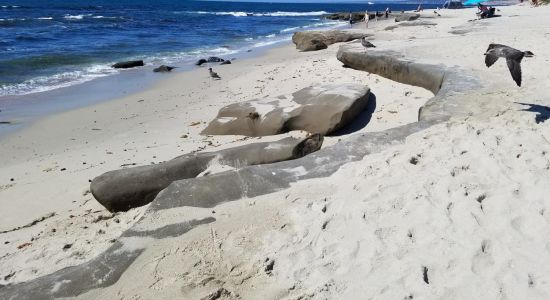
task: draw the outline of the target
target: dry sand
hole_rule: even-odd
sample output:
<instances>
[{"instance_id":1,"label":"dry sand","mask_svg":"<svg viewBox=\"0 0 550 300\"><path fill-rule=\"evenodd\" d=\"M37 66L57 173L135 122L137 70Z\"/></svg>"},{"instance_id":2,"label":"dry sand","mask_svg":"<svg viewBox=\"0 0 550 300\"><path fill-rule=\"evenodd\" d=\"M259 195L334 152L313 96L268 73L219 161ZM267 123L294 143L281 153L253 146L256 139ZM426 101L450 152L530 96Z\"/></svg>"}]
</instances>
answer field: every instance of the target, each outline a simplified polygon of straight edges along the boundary
<instances>
[{"instance_id":1,"label":"dry sand","mask_svg":"<svg viewBox=\"0 0 550 300\"><path fill-rule=\"evenodd\" d=\"M549 7L532 8L526 5L500 8L501 18L467 22L474 17L474 10L440 11L441 18L428 19L437 26L400 26L391 30L382 29L389 23L379 22L373 42L380 48L398 51L418 61L458 66L482 78L488 87L479 91L480 103L488 103L483 114L449 121L410 136L405 143L344 166L330 177L299 182L286 191L222 204L215 208L217 222L198 227L182 237L162 240L146 250L115 285L100 291L90 291L82 298L171 298L200 299L214 292L226 298L258 299L420 299L431 298L454 299L547 299L550 295L550 252L548 215L550 186L550 122L538 122L550 116L548 57L550 46ZM49 117L1 141L0 161L4 164L0 172L0 231L23 225L54 211L55 215L31 227L0 235L0 283L25 281L88 260L103 250L142 214L143 208L111 216L86 193L88 179L131 162L140 165L166 160L184 152L213 150L257 140L238 137L203 137L198 134L221 106L238 101L292 92L312 84L354 82L369 85L376 96L376 107L368 125L359 131L377 131L416 121L418 108L431 96L430 92L359 71L343 68L336 58L337 44L319 52L299 53L290 45L275 49L261 57L239 61L232 65L214 68L224 79L212 82L204 68L171 75L152 89L120 99ZM537 56L522 63L524 85L519 89L513 82L503 61L498 61L490 70L485 67L482 54L491 41L533 51ZM212 209L177 209L182 219L209 215ZM327 138L326 146L344 140L345 136ZM528 103L542 107L531 108L514 102Z\"/></svg>"}]
</instances>

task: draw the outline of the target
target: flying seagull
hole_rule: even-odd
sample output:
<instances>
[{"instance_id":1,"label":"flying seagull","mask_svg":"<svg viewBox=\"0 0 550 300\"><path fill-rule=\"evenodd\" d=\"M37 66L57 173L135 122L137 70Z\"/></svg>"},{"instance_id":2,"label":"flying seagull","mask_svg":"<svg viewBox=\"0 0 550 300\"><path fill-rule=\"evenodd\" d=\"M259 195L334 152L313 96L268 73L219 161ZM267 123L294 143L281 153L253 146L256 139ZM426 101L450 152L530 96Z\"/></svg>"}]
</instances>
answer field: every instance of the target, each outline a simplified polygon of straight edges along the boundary
<instances>
[{"instance_id":1,"label":"flying seagull","mask_svg":"<svg viewBox=\"0 0 550 300\"><path fill-rule=\"evenodd\" d=\"M221 79L221 77L215 72L213 72L212 68L209 68L209 72L211 77L215 79Z\"/></svg>"},{"instance_id":2,"label":"flying seagull","mask_svg":"<svg viewBox=\"0 0 550 300\"><path fill-rule=\"evenodd\" d=\"M366 40L366 37L364 37L361 39L361 43L364 48L365 46L365 51L368 48L372 48L376 47L375 45Z\"/></svg>"},{"instance_id":3,"label":"flying seagull","mask_svg":"<svg viewBox=\"0 0 550 300\"><path fill-rule=\"evenodd\" d=\"M521 67L520 63L524 57L531 57L535 55L530 51L521 51L510 47L505 45L497 44L490 44L485 54L485 63L487 67L491 66L497 61L499 57L505 58L512 77L518 86L521 86L522 76Z\"/></svg>"}]
</instances>

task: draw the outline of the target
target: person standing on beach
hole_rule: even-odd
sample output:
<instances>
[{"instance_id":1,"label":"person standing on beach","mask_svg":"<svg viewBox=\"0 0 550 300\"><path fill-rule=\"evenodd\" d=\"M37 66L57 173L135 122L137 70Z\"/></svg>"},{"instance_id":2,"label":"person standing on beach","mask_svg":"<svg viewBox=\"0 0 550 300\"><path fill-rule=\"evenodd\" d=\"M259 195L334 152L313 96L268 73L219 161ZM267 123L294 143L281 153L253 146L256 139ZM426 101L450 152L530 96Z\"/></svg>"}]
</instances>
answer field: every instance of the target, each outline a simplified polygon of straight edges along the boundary
<instances>
[{"instance_id":1,"label":"person standing on beach","mask_svg":"<svg viewBox=\"0 0 550 300\"><path fill-rule=\"evenodd\" d=\"M385 11L385 18L388 19L389 17L389 7L387 7Z\"/></svg>"},{"instance_id":2,"label":"person standing on beach","mask_svg":"<svg viewBox=\"0 0 550 300\"><path fill-rule=\"evenodd\" d=\"M368 11L365 11L364 21L365 23L366 28L368 28L369 18L369 16Z\"/></svg>"},{"instance_id":3,"label":"person standing on beach","mask_svg":"<svg viewBox=\"0 0 550 300\"><path fill-rule=\"evenodd\" d=\"M353 15L351 11L350 10L349 17L350 28L352 28L353 20Z\"/></svg>"}]
</instances>

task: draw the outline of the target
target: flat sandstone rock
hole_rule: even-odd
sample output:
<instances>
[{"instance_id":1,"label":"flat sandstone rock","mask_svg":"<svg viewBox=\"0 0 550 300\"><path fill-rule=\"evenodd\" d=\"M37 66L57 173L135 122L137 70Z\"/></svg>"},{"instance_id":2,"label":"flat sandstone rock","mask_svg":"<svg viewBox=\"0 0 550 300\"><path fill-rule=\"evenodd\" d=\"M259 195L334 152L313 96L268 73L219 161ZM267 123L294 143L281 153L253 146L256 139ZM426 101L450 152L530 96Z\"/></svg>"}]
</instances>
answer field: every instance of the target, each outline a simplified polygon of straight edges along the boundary
<instances>
[{"instance_id":1,"label":"flat sandstone rock","mask_svg":"<svg viewBox=\"0 0 550 300\"><path fill-rule=\"evenodd\" d=\"M401 14L396 16L395 18L395 22L412 21L417 19L420 18L420 14L410 14L404 13L406 14Z\"/></svg>"},{"instance_id":2,"label":"flat sandstone rock","mask_svg":"<svg viewBox=\"0 0 550 300\"><path fill-rule=\"evenodd\" d=\"M311 31L297 32L293 34L292 40L296 47L298 49L302 51L313 51L325 49L330 45L335 43L353 41L351 40L360 39L368 35L362 31L352 30L331 30L327 31Z\"/></svg>"},{"instance_id":3,"label":"flat sandstone rock","mask_svg":"<svg viewBox=\"0 0 550 300\"><path fill-rule=\"evenodd\" d=\"M327 85L318 85L302 89L290 95L283 95L276 97L271 97L232 104L222 108L215 119L203 130L202 135L233 135L260 136L273 135L294 130L304 130L311 133L318 133L322 135L326 135L344 127L365 109L368 101L370 90L367 86L356 84L331 84Z\"/></svg>"}]
</instances>

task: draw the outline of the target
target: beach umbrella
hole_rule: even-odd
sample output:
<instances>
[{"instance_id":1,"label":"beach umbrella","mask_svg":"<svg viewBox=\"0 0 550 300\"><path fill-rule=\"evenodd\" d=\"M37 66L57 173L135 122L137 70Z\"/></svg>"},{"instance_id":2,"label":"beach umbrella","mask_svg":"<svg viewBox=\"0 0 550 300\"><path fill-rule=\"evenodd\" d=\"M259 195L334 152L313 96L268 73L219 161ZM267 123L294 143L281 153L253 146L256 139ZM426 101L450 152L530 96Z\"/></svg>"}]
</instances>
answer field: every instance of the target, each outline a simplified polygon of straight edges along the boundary
<instances>
[{"instance_id":1,"label":"beach umbrella","mask_svg":"<svg viewBox=\"0 0 550 300\"><path fill-rule=\"evenodd\" d=\"M468 0L464 2L463 1L463 5L467 5L465 6L472 5L477 5L478 3L482 3L488 1L486 0Z\"/></svg>"}]
</instances>

